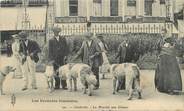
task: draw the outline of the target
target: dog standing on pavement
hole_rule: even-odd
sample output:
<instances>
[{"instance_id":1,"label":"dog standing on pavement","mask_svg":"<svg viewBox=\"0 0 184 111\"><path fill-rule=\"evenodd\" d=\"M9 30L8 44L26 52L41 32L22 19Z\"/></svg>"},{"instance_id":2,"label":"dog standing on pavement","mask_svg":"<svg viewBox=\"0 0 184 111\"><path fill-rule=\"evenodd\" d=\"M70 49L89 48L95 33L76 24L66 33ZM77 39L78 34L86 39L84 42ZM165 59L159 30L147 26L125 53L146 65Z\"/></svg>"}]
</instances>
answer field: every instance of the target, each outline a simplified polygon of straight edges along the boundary
<instances>
[{"instance_id":1,"label":"dog standing on pavement","mask_svg":"<svg viewBox=\"0 0 184 111\"><path fill-rule=\"evenodd\" d=\"M120 85L121 87L121 83L123 83L123 79L121 79L125 76L126 80L125 78L126 84L126 89L128 92L128 96L129 94L128 100L131 100L133 95L133 93L135 90L138 94L138 99L141 99L142 98L141 94L140 81L140 73L139 68L136 64L130 63L124 63L120 64L115 64L111 65L110 72L113 76L113 94L115 94L116 90L118 93L118 90L117 90Z\"/></svg>"},{"instance_id":2,"label":"dog standing on pavement","mask_svg":"<svg viewBox=\"0 0 184 111\"><path fill-rule=\"evenodd\" d=\"M68 79L69 81L69 86L70 86L69 90L72 91L72 86L73 88L72 82L73 80L74 87L74 91L77 91L77 79L79 76L82 84L83 84L84 88L84 94L86 94L87 93L87 89L88 89L88 95L91 96L92 94L92 90L93 86L95 86L97 82L96 78L92 71L91 72L91 67L88 65L80 63L69 63L65 65L60 67L59 70L59 75L61 78L62 79L66 79L64 80Z\"/></svg>"},{"instance_id":3,"label":"dog standing on pavement","mask_svg":"<svg viewBox=\"0 0 184 111\"><path fill-rule=\"evenodd\" d=\"M10 72L14 72L16 69L10 66L4 66L6 67L2 67L0 70L0 91L1 95L5 95L3 91L3 84L5 79L8 74L10 74Z\"/></svg>"},{"instance_id":4,"label":"dog standing on pavement","mask_svg":"<svg viewBox=\"0 0 184 111\"><path fill-rule=\"evenodd\" d=\"M46 68L45 74L48 87L50 93L51 92L54 90L54 70L53 65L47 65Z\"/></svg>"}]
</instances>

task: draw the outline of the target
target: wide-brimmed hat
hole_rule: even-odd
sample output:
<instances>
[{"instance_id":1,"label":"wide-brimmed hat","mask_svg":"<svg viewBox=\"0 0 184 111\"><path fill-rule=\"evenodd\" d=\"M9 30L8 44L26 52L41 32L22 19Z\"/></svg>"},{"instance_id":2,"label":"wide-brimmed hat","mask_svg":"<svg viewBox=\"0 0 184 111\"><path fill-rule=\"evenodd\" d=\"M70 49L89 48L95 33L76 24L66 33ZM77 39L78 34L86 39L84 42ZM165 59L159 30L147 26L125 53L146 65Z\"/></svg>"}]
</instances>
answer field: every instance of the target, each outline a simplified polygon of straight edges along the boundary
<instances>
[{"instance_id":1,"label":"wide-brimmed hat","mask_svg":"<svg viewBox=\"0 0 184 111\"><path fill-rule=\"evenodd\" d=\"M52 30L54 32L59 32L57 33L61 32L61 28L57 26L54 26Z\"/></svg>"},{"instance_id":2,"label":"wide-brimmed hat","mask_svg":"<svg viewBox=\"0 0 184 111\"><path fill-rule=\"evenodd\" d=\"M23 31L18 34L21 39L27 38L28 35L27 32Z\"/></svg>"},{"instance_id":3,"label":"wide-brimmed hat","mask_svg":"<svg viewBox=\"0 0 184 111\"><path fill-rule=\"evenodd\" d=\"M15 34L11 36L13 37L11 38L15 39L19 39L20 38L18 34Z\"/></svg>"}]
</instances>

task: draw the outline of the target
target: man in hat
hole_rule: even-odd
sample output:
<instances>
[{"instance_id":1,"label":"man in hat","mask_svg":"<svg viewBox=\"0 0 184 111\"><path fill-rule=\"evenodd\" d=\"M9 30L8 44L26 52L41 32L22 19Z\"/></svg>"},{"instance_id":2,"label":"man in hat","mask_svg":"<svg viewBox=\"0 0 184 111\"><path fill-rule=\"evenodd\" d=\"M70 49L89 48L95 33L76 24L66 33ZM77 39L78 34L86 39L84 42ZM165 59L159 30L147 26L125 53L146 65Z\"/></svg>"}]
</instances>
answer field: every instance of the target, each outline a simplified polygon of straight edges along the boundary
<instances>
[{"instance_id":1,"label":"man in hat","mask_svg":"<svg viewBox=\"0 0 184 111\"><path fill-rule=\"evenodd\" d=\"M127 62L125 60L127 53L127 49L129 45L127 39L123 41L123 43L122 41L118 47L118 52L115 58L117 59L119 56L119 64ZM122 85L117 87L119 88L116 90L121 90L125 89L125 83L126 79L125 81L125 76L122 76L122 82L123 80L122 84L119 80L119 84L120 84Z\"/></svg>"},{"instance_id":2,"label":"man in hat","mask_svg":"<svg viewBox=\"0 0 184 111\"><path fill-rule=\"evenodd\" d=\"M55 81L55 89L59 89L60 88L60 82L62 86L63 89L67 89L67 85L66 80L61 80L61 83L60 81L60 79L58 75L58 71L57 71L59 67L65 64L69 51L69 47L68 47L66 38L64 36L60 36L59 34L61 31L62 30L58 27L54 27L53 30L54 34L53 39L52 37L49 41L49 62L51 62L52 63L56 74L55 79L56 83Z\"/></svg>"},{"instance_id":3,"label":"man in hat","mask_svg":"<svg viewBox=\"0 0 184 111\"><path fill-rule=\"evenodd\" d=\"M85 39L87 40L83 41L82 45L80 49L74 58L75 59L79 57L80 55L82 58L82 62L91 66L91 68L96 77L97 81L97 83L94 89L98 89L100 84L99 81L99 66L101 66L103 62L102 56L102 52L98 43L93 38L92 40L92 36L93 34L89 32L85 33Z\"/></svg>"},{"instance_id":4,"label":"man in hat","mask_svg":"<svg viewBox=\"0 0 184 111\"><path fill-rule=\"evenodd\" d=\"M14 67L16 68L15 72L13 76L13 78L21 78L22 76L21 62L21 58L19 53L20 45L20 39L18 35L19 34L14 34L13 36L12 34L13 41L12 45L13 59Z\"/></svg>"},{"instance_id":5,"label":"man in hat","mask_svg":"<svg viewBox=\"0 0 184 111\"><path fill-rule=\"evenodd\" d=\"M29 35L25 32L23 31L19 33L20 39L21 37L20 48L19 53L20 53L22 60L21 59L22 65L22 69L24 76L24 87L22 88L23 92L25 90L27 90L28 86L28 81L30 75L31 78L31 83L32 89L37 89L36 83L36 79L35 74L36 64L39 60L38 53L42 52L41 51L41 48L40 50L39 46L36 41L31 40L27 38L28 36Z\"/></svg>"},{"instance_id":6,"label":"man in hat","mask_svg":"<svg viewBox=\"0 0 184 111\"><path fill-rule=\"evenodd\" d=\"M128 40L124 40L123 43L122 41L118 47L118 52L116 56L117 59L119 56L119 63L124 63L125 61L127 50L127 48L129 44L128 45Z\"/></svg>"}]
</instances>

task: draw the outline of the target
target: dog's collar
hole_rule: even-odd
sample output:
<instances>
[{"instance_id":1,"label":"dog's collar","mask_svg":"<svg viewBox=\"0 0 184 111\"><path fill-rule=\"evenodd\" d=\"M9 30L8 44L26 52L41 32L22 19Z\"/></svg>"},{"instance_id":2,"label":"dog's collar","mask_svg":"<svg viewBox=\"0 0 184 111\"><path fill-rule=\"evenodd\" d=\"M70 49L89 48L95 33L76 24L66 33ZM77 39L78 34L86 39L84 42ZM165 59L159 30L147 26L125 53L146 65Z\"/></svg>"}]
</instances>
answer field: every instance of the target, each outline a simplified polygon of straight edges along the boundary
<instances>
[{"instance_id":1,"label":"dog's collar","mask_svg":"<svg viewBox=\"0 0 184 111\"><path fill-rule=\"evenodd\" d=\"M5 74L4 73L0 71L1 75L5 77L7 75Z\"/></svg>"}]
</instances>

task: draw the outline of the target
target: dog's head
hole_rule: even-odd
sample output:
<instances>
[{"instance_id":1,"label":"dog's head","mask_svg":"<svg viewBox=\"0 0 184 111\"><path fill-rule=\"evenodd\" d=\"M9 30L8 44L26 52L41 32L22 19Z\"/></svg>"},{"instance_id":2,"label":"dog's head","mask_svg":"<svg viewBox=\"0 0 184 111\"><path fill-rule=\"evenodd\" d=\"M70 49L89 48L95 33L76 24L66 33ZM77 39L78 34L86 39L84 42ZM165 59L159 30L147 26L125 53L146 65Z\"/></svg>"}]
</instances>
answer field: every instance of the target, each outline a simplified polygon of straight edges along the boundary
<instances>
[{"instance_id":1,"label":"dog's head","mask_svg":"<svg viewBox=\"0 0 184 111\"><path fill-rule=\"evenodd\" d=\"M11 72L13 72L17 69L11 66L6 66L2 68L1 71L3 74L7 75Z\"/></svg>"},{"instance_id":2,"label":"dog's head","mask_svg":"<svg viewBox=\"0 0 184 111\"><path fill-rule=\"evenodd\" d=\"M90 74L89 77L88 83L89 81L89 83L94 85L94 87L97 83L97 80L94 74Z\"/></svg>"}]
</instances>

